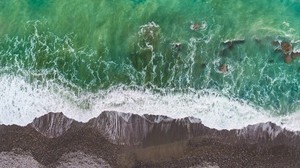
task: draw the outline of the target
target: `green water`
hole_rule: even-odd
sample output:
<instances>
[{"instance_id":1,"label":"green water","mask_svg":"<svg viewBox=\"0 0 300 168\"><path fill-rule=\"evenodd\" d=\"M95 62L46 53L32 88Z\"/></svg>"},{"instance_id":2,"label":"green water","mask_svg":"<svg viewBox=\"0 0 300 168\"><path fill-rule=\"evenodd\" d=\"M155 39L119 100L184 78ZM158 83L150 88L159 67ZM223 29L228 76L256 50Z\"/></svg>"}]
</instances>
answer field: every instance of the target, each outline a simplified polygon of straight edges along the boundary
<instances>
[{"instance_id":1,"label":"green water","mask_svg":"<svg viewBox=\"0 0 300 168\"><path fill-rule=\"evenodd\" d=\"M300 59L294 59L291 64L285 64L282 52L276 52L271 44L272 40L282 40L292 43L294 50L300 49L300 38L299 34L300 26L300 1L294 0L277 0L271 1L253 0L249 1L235 0L228 1L208 0L118 0L2 0L0 4L0 75L7 74L24 76L29 82L39 81L42 85L48 81L53 81L80 94L84 92L95 92L118 85L146 87L157 91L168 90L179 92L194 91L206 89L216 90L226 96L245 100L259 107L271 110L277 114L285 114L294 112L299 109L300 92L299 88L300 72ZM244 39L245 43L237 44L231 49L227 49L221 42L235 39ZM230 72L223 74L217 68L224 63L228 64ZM197 30L190 30L191 23L198 23L204 26ZM181 49L174 48L173 43L181 43Z\"/></svg>"}]
</instances>

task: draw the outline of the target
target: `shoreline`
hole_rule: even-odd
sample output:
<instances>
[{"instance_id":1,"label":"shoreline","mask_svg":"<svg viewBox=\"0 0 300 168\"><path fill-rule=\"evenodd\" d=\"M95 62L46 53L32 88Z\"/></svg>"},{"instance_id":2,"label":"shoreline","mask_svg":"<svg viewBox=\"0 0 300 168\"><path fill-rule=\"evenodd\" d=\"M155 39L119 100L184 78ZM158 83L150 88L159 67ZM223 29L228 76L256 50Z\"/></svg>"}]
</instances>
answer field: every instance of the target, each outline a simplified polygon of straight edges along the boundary
<instances>
[{"instance_id":1,"label":"shoreline","mask_svg":"<svg viewBox=\"0 0 300 168\"><path fill-rule=\"evenodd\" d=\"M207 167L211 166L220 167L296 167L300 165L300 136L298 132L292 132L282 128L270 122L250 125L242 129L228 130L218 130L207 127L201 123L201 120L191 117L180 119L173 119L166 116L146 115L141 116L134 114L115 112L103 112L96 118L94 118L85 123L78 122L63 115L63 113L49 113L33 120L33 122L24 127L13 125L10 126L0 125L0 159L2 164L17 166L26 162L34 163L40 167L65 167L69 164L80 165L83 167L90 167L93 165L100 165L108 167L191 167L196 166L201 167ZM9 162L9 158L15 158L13 162ZM82 163L77 162L84 159Z\"/></svg>"}]
</instances>

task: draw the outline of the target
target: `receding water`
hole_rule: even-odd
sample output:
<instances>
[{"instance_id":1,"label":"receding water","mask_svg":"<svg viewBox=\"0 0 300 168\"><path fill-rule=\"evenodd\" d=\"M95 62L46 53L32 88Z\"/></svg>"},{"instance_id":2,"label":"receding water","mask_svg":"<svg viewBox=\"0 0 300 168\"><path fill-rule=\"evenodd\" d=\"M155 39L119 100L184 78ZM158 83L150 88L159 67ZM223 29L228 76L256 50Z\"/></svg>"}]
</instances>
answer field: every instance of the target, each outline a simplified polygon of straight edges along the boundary
<instances>
[{"instance_id":1,"label":"receding water","mask_svg":"<svg viewBox=\"0 0 300 168\"><path fill-rule=\"evenodd\" d=\"M275 119L282 123L290 123L281 118L297 116L300 106L300 58L294 58L291 63L285 63L283 52L277 49L280 45L274 45L274 41L291 43L294 54L300 49L300 16L300 0L275 0L271 2L258 0L245 1L189 0L184 1L174 0L70 0L1 0L0 5L0 78L2 95L0 109L3 116L33 117L49 111L60 111L73 110L74 115L81 116L89 112L93 114L105 109L114 109L127 112L164 114L175 117L192 115L205 119L205 117L211 118L207 123L218 121L214 126L229 128L226 123L231 122L230 118L240 119L246 124L255 122L255 116L264 116L256 122ZM122 100L121 104L111 102L107 96L112 92L116 94L114 101L118 102ZM132 101L137 93L143 95L143 102ZM228 72L222 73L218 68L225 63L228 67ZM241 40L232 45L224 44L227 40ZM36 102L45 97L49 99L38 106ZM98 106L105 101L110 101L110 106ZM149 98L148 92L161 98ZM300 126L292 124L291 128L300 130ZM129 93L123 101L124 92ZM12 124L18 119L10 119ZM222 97L222 106L218 97ZM252 110L244 110L246 106ZM151 112L152 107L158 108ZM29 101L22 101L25 97ZM243 110L253 114L244 113Z\"/></svg>"}]
</instances>

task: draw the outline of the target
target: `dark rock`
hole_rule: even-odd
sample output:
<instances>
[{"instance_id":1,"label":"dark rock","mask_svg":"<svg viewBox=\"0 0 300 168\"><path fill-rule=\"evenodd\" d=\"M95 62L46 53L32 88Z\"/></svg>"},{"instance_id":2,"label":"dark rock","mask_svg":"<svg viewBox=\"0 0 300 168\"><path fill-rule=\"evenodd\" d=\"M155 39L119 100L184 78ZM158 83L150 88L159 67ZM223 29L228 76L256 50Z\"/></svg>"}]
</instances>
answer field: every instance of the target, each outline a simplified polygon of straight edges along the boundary
<instances>
[{"instance_id":1,"label":"dark rock","mask_svg":"<svg viewBox=\"0 0 300 168\"><path fill-rule=\"evenodd\" d=\"M152 122L157 123L164 121L168 121L173 120L173 119L167 116L159 115L144 114L143 117L144 117L148 120Z\"/></svg>"},{"instance_id":2,"label":"dark rock","mask_svg":"<svg viewBox=\"0 0 300 168\"><path fill-rule=\"evenodd\" d=\"M299 56L300 56L300 53L298 52L293 52L293 47L291 43L283 41L283 42L276 41L272 41L272 45L276 47L275 50L275 52L279 52L283 53L283 56L285 63L289 64L292 63L293 59Z\"/></svg>"},{"instance_id":3,"label":"dark rock","mask_svg":"<svg viewBox=\"0 0 300 168\"><path fill-rule=\"evenodd\" d=\"M201 121L192 117L181 119L173 119L165 116L161 116L147 115L141 116L134 114L123 113L113 112L102 112L99 117L90 120L87 124L91 127L96 129L104 135L111 142L116 144L129 145L150 145L168 143L174 142L180 140L184 140L198 135L199 132L194 132L198 129L193 129L194 126L198 125ZM160 137L154 141L148 139L156 138L154 137ZM156 136L151 134L159 134Z\"/></svg>"},{"instance_id":4,"label":"dark rock","mask_svg":"<svg viewBox=\"0 0 300 168\"><path fill-rule=\"evenodd\" d=\"M199 22L191 23L190 28L191 30L196 31L201 30L205 30L207 27L207 25L205 21L201 21L203 22Z\"/></svg>"},{"instance_id":5,"label":"dark rock","mask_svg":"<svg viewBox=\"0 0 300 168\"><path fill-rule=\"evenodd\" d=\"M259 123L261 124L250 125L242 129L236 131L239 137L243 137L245 140L254 142L263 141L270 142L268 141L273 141L278 135L284 131L281 127L276 125L276 124L269 122L265 123Z\"/></svg>"},{"instance_id":6,"label":"dark rock","mask_svg":"<svg viewBox=\"0 0 300 168\"><path fill-rule=\"evenodd\" d=\"M193 23L190 27L190 29L196 31L200 29L202 27L200 23Z\"/></svg>"},{"instance_id":7,"label":"dark rock","mask_svg":"<svg viewBox=\"0 0 300 168\"><path fill-rule=\"evenodd\" d=\"M183 47L181 43L172 43L172 47L173 51L179 52L183 50L182 49Z\"/></svg>"},{"instance_id":8,"label":"dark rock","mask_svg":"<svg viewBox=\"0 0 300 168\"><path fill-rule=\"evenodd\" d=\"M140 145L141 141L152 128L153 126L153 122L135 114L124 113L112 112L102 112L98 117L90 120L87 124L91 127L96 129L106 137L113 143L117 144L130 145Z\"/></svg>"},{"instance_id":9,"label":"dark rock","mask_svg":"<svg viewBox=\"0 0 300 168\"><path fill-rule=\"evenodd\" d=\"M63 134L70 128L73 121L73 120L68 118L64 115L61 113L49 113L45 115L38 118L35 118L33 122L30 125L39 132L43 134L45 136L51 138L57 137L62 135Z\"/></svg>"},{"instance_id":10,"label":"dark rock","mask_svg":"<svg viewBox=\"0 0 300 168\"><path fill-rule=\"evenodd\" d=\"M226 64L221 64L218 69L219 69L219 71L223 73L227 73L228 71L228 65Z\"/></svg>"},{"instance_id":11,"label":"dark rock","mask_svg":"<svg viewBox=\"0 0 300 168\"><path fill-rule=\"evenodd\" d=\"M291 54L291 53L293 49L291 44L287 42L281 42L280 46L281 44L281 48L284 54Z\"/></svg>"},{"instance_id":12,"label":"dark rock","mask_svg":"<svg viewBox=\"0 0 300 168\"><path fill-rule=\"evenodd\" d=\"M293 60L293 59L292 55L288 54L286 54L285 53L284 58L285 63L290 64Z\"/></svg>"},{"instance_id":13,"label":"dark rock","mask_svg":"<svg viewBox=\"0 0 300 168\"><path fill-rule=\"evenodd\" d=\"M143 140L143 145L146 146L158 145L163 144L172 143L178 141L182 141L187 140L200 135L204 135L210 131L203 125L202 125L200 121L196 122L194 122L189 118L183 118L185 119L181 119L169 121L164 121L154 125L147 135Z\"/></svg>"}]
</instances>

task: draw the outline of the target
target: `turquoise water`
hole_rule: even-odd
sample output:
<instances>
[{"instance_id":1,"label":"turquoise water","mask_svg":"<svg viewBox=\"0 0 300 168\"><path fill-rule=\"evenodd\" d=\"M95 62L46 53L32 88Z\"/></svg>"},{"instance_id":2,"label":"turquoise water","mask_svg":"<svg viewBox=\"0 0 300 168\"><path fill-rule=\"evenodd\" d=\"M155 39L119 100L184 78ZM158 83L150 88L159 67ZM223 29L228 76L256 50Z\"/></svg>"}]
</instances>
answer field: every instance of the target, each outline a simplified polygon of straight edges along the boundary
<instances>
[{"instance_id":1,"label":"turquoise water","mask_svg":"<svg viewBox=\"0 0 300 168\"><path fill-rule=\"evenodd\" d=\"M299 34L300 26L300 0L276 0L272 1L252 0L219 1L215 0L118 0L1 0L0 5L0 76L10 75L22 77L26 82L31 83L36 87L47 87L50 82L58 85L78 96L86 94L95 94L103 90L109 90L115 87L144 88L160 94L174 93L181 94L206 90L211 90L217 92L223 96L244 101L256 107L264 109L275 115L286 115L295 113L299 110L300 90L299 86L300 74L300 59L295 58L291 64L285 63L283 53L275 50L276 46L272 46L272 41L285 41L291 43L295 52L300 48L300 38ZM245 41L228 49L222 42L236 39ZM223 73L219 71L219 65L228 64L228 72ZM199 29L193 31L191 27L194 23L200 25ZM176 48L175 43L180 43L180 47Z\"/></svg>"}]
</instances>

